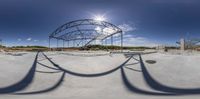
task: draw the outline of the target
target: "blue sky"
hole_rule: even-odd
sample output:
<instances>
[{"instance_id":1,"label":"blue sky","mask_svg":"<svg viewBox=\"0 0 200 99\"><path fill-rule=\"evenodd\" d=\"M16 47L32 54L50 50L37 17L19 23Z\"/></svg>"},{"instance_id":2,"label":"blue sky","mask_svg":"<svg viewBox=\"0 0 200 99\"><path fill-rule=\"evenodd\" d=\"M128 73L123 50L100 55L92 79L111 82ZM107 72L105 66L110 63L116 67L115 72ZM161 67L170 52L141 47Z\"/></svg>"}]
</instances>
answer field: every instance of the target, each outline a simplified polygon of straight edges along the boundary
<instances>
[{"instance_id":1,"label":"blue sky","mask_svg":"<svg viewBox=\"0 0 200 99\"><path fill-rule=\"evenodd\" d=\"M177 42L181 37L188 38L200 38L200 10L200 0L105 0L107 1L99 0L0 0L0 37L5 42L3 43L9 46L18 45L39 45L48 46L48 35L61 25L70 21L78 19L91 18L95 15L105 15L107 21L123 28L125 33L125 45L130 46L152 46L160 44L171 45L175 45L176 40Z\"/></svg>"}]
</instances>

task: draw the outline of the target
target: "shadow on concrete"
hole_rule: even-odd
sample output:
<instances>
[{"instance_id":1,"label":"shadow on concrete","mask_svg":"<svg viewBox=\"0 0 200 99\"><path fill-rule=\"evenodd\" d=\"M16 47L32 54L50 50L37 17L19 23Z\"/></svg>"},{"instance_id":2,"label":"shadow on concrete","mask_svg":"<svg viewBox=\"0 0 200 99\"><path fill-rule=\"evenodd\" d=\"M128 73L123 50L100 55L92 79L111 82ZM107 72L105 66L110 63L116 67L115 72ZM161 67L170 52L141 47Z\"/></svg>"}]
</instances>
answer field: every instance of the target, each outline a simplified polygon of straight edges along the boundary
<instances>
[{"instance_id":1,"label":"shadow on concrete","mask_svg":"<svg viewBox=\"0 0 200 99\"><path fill-rule=\"evenodd\" d=\"M143 75L143 76L145 79L148 85L153 89L158 91L167 92L179 94L200 94L200 88L188 89L177 88L171 87L165 85L160 83L153 78L150 74L146 68L141 56L142 55L139 55L141 67Z\"/></svg>"},{"instance_id":2,"label":"shadow on concrete","mask_svg":"<svg viewBox=\"0 0 200 99\"><path fill-rule=\"evenodd\" d=\"M22 56L28 53L6 53L6 55L17 56Z\"/></svg>"},{"instance_id":3,"label":"shadow on concrete","mask_svg":"<svg viewBox=\"0 0 200 99\"><path fill-rule=\"evenodd\" d=\"M136 55L139 55L139 59L138 59L134 57L136 54L128 55L127 56L127 60L117 67L111 70L105 72L93 74L82 74L70 71L61 67L55 63L42 52L40 52L41 54L45 56L48 61L52 63L54 67L50 67L45 65L38 62L37 62L39 51L36 55L34 62L31 68L27 74L22 80L15 84L4 88L0 88L0 94L6 94L11 93L14 95L20 95L39 94L49 92L54 90L58 88L63 83L66 73L76 76L85 77L97 77L106 75L114 72L119 69L120 69L121 73L121 76L124 84L129 91L139 94L146 95L165 96L174 96L183 95L200 94L200 88L192 89L185 89L170 87L162 84L155 80L150 74L148 70L147 70L140 54L138 54ZM35 74L35 72L46 73L53 73L62 72L62 74L58 81L53 85L50 87L46 89L42 89L37 91L27 92L18 92L17 94L17 91L21 91L28 87L32 82ZM135 86L133 82L130 82L128 78L124 69L126 65L131 59L133 59L139 62L142 70L136 72L141 72L146 82L151 89L153 89L154 90L150 91L138 88L140 86ZM36 71L36 67L37 63L41 65L42 66L55 70L60 70L56 72ZM136 70L132 70L135 71L137 71Z\"/></svg>"},{"instance_id":4,"label":"shadow on concrete","mask_svg":"<svg viewBox=\"0 0 200 99\"><path fill-rule=\"evenodd\" d=\"M43 61L47 59L45 58L41 59L37 61ZM52 59L51 57L50 59Z\"/></svg>"},{"instance_id":5,"label":"shadow on concrete","mask_svg":"<svg viewBox=\"0 0 200 99\"><path fill-rule=\"evenodd\" d=\"M45 54L41 52L56 68L54 68L50 67L52 69L60 70L61 71L56 71L59 72L63 72L62 76L61 77L57 82L56 84L49 88L42 90L37 91L27 92L14 93L14 95L26 95L35 94L39 94L49 92L58 88L62 83L64 79L66 73L71 74L76 76L87 77L96 77L105 75L113 72L119 69L131 59L131 57L124 62L124 63L117 67L109 71L101 73L95 74L82 74L76 73L66 70L62 68L58 65L56 64L48 58ZM42 66L44 66L48 68L49 68L49 66L47 66L43 64ZM47 73L45 72L41 71L43 72L41 73ZM57 73L55 72L53 72L53 73ZM41 63L40 64L41 66Z\"/></svg>"},{"instance_id":6,"label":"shadow on concrete","mask_svg":"<svg viewBox=\"0 0 200 99\"><path fill-rule=\"evenodd\" d=\"M22 90L29 86L30 84L33 80L35 73L37 61L38 55L38 54L37 52L35 59L31 68L26 76L20 81L15 84L12 85L4 88L0 88L0 94L11 93Z\"/></svg>"},{"instance_id":7,"label":"shadow on concrete","mask_svg":"<svg viewBox=\"0 0 200 99\"><path fill-rule=\"evenodd\" d=\"M122 66L121 68L121 74L123 82L127 89L132 92L139 94L148 95L155 95L164 96L175 95L177 94L169 93L155 92L143 90L138 88L135 86L134 85L132 82L131 84L127 77L123 68Z\"/></svg>"},{"instance_id":8,"label":"shadow on concrete","mask_svg":"<svg viewBox=\"0 0 200 99\"><path fill-rule=\"evenodd\" d=\"M40 71L36 71L37 64L38 62L37 63L38 56L40 52L39 51L36 55L35 59L31 68L27 74L22 80L17 83L10 86L4 88L0 88L0 94L10 94L8 93L15 95L20 95L33 94L37 94L42 93L49 92L56 89L57 88L61 85L65 76L65 72L63 72L61 77L60 78L52 87L42 90L31 92L24 92L18 93L16 92L21 91L27 88L32 82L34 78L36 72L45 73L56 73L61 72L63 71L50 72ZM54 69L56 68L52 68L50 69ZM60 69L55 69L58 70Z\"/></svg>"},{"instance_id":9,"label":"shadow on concrete","mask_svg":"<svg viewBox=\"0 0 200 99\"><path fill-rule=\"evenodd\" d=\"M125 66L125 68L130 70L138 72L142 72L143 71L135 69Z\"/></svg>"},{"instance_id":10,"label":"shadow on concrete","mask_svg":"<svg viewBox=\"0 0 200 99\"><path fill-rule=\"evenodd\" d=\"M141 63L139 62L134 62L136 63L126 64L124 65L126 66L131 66Z\"/></svg>"},{"instance_id":11,"label":"shadow on concrete","mask_svg":"<svg viewBox=\"0 0 200 99\"><path fill-rule=\"evenodd\" d=\"M43 54L54 66L62 71L63 71L67 73L75 76L86 77L94 77L103 76L114 72L119 69L127 63L131 58L130 56L124 63L123 63L117 67L111 70L105 72L92 74L84 74L70 71L70 70L65 69L61 67L55 63L49 58L48 57L48 56L43 53Z\"/></svg>"},{"instance_id":12,"label":"shadow on concrete","mask_svg":"<svg viewBox=\"0 0 200 99\"><path fill-rule=\"evenodd\" d=\"M36 70L35 72L43 73L47 73L51 74L54 73L58 73L62 72L62 76L60 78L55 84L50 87L46 89L42 89L37 91L25 92L20 92L16 93L18 92L12 94L17 95L24 95L37 94L46 93L52 91L56 89L61 85L64 80L65 74L65 72L61 71L60 70L56 68L50 67L41 63L37 62L39 64L41 65L39 66L43 66L50 69L55 70L57 71L50 72L46 71L42 71ZM42 53L41 51L40 53Z\"/></svg>"},{"instance_id":13,"label":"shadow on concrete","mask_svg":"<svg viewBox=\"0 0 200 99\"><path fill-rule=\"evenodd\" d=\"M158 92L156 92L143 90L138 88L132 83L131 84L127 77L125 72L124 67L121 67L121 73L123 81L129 91L131 91L135 93L149 95L161 95L170 96L185 95L200 94L200 88L189 89L179 88L170 87L160 83L153 78L150 74L148 70L147 70L142 58L140 54L138 54L139 58L139 59L133 57L133 56L137 56L135 55L132 56L132 60L133 59L140 62L140 65L142 70L142 74L148 86L152 89L156 91ZM125 68L127 68L126 66Z\"/></svg>"},{"instance_id":14,"label":"shadow on concrete","mask_svg":"<svg viewBox=\"0 0 200 99\"><path fill-rule=\"evenodd\" d=\"M56 89L61 85L64 80L65 74L65 72L63 72L61 77L60 78L57 82L57 84L56 82L53 86L43 90L35 91L30 92L18 93L13 93L16 95L26 95L35 94L39 94L49 92Z\"/></svg>"},{"instance_id":15,"label":"shadow on concrete","mask_svg":"<svg viewBox=\"0 0 200 99\"><path fill-rule=\"evenodd\" d=\"M48 73L52 74L55 73L59 73L63 71L50 71L52 72L46 71L42 71L36 70L36 72L41 73Z\"/></svg>"},{"instance_id":16,"label":"shadow on concrete","mask_svg":"<svg viewBox=\"0 0 200 99\"><path fill-rule=\"evenodd\" d=\"M56 70L60 70L61 69L51 67L46 65L39 62L37 62L39 65L50 69Z\"/></svg>"}]
</instances>

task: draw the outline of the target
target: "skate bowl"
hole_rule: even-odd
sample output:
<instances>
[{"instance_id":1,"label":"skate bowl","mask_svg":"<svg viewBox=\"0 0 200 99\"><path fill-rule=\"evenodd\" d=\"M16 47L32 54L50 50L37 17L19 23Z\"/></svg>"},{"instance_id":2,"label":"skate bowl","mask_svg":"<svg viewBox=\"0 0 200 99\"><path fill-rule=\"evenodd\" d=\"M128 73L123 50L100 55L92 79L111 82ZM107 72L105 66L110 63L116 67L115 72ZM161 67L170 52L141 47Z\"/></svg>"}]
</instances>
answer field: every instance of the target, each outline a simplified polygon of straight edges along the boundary
<instances>
[{"instance_id":1,"label":"skate bowl","mask_svg":"<svg viewBox=\"0 0 200 99\"><path fill-rule=\"evenodd\" d=\"M40 98L38 99L51 98L64 98L85 99L91 98L95 99L99 99L99 97L107 99L114 98L119 99L124 98L128 99L139 98L147 98L150 96L153 98L159 98L163 99L172 98L186 99L191 97L198 99L200 92L199 78L200 76L199 69L200 71L199 63L200 55L173 55L161 53L139 54L138 53L127 55L129 53L114 53L106 55L98 56L93 56L85 57L74 55L62 54L65 53L71 53L69 52L42 52L36 53L32 52L28 52L25 54L20 56L16 56L3 54L0 55L1 60L0 61L0 80L0 94L2 98L11 99L17 98L24 99L30 98L31 99ZM154 60L157 62L154 64L149 64L145 62L147 60ZM73 52L73 54L78 54L84 52Z\"/></svg>"}]
</instances>

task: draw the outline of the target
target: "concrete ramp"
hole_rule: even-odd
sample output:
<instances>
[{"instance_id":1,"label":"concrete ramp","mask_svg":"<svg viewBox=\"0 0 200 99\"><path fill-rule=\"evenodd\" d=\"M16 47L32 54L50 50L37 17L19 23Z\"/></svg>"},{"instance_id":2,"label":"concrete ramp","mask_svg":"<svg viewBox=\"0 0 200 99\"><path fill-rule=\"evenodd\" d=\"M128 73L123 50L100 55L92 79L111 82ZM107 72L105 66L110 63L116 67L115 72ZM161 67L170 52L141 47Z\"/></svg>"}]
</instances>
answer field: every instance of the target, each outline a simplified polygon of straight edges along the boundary
<instances>
[{"instance_id":1,"label":"concrete ramp","mask_svg":"<svg viewBox=\"0 0 200 99\"><path fill-rule=\"evenodd\" d=\"M0 82L0 99L14 99L18 98L23 99L36 99L34 98L42 99L46 98L51 99L61 99L65 98L82 99L86 99L90 98L95 99L109 99L113 98L118 99L123 99L121 98L130 99L156 98L163 99L171 98L178 99L176 98L183 99L194 98L198 99L200 92L200 78L199 80L200 72L199 74L200 67L198 66L200 57L199 55L184 56L178 55L172 55L156 53L142 55L138 54L133 54L129 55L125 54L111 54L100 56L90 56L86 57L78 56L67 55L62 53L44 52L37 53L28 53L21 56L1 55L0 66L0 79L2 79ZM157 61L152 64L146 63L146 60L152 60Z\"/></svg>"}]
</instances>

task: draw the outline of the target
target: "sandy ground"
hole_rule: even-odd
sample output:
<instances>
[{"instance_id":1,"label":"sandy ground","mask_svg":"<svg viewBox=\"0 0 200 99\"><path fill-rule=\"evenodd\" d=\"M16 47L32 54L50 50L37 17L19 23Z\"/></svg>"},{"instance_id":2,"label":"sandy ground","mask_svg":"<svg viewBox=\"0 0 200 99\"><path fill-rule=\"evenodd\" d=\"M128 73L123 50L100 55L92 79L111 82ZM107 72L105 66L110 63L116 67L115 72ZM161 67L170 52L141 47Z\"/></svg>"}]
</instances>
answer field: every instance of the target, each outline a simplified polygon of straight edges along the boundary
<instances>
[{"instance_id":1,"label":"sandy ground","mask_svg":"<svg viewBox=\"0 0 200 99\"><path fill-rule=\"evenodd\" d=\"M189 99L187 98L199 99L200 93L200 65L200 54L185 55L161 53L146 54L141 56L137 54L127 55L116 53L118 54L104 54L100 55L98 54L85 56L81 53L77 54L74 51L72 55L67 52L47 52L41 53L22 52L20 53L0 54L0 99L64 99L68 98L77 99L142 99L146 98L151 99ZM145 60L154 60L157 62L153 64L146 63Z\"/></svg>"}]
</instances>

